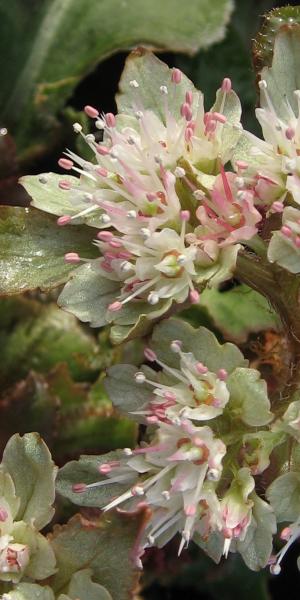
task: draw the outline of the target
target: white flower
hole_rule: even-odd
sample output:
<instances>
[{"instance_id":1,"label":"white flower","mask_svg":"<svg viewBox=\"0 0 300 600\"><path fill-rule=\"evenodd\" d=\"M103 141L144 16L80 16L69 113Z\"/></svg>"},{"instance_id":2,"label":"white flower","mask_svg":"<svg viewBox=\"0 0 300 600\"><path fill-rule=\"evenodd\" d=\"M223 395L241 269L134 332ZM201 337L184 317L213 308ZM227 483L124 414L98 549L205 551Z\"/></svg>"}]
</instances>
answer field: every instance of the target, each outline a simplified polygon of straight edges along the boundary
<instances>
[{"instance_id":1,"label":"white flower","mask_svg":"<svg viewBox=\"0 0 300 600\"><path fill-rule=\"evenodd\" d=\"M81 176L79 185L73 186L66 180L61 179L60 186L69 194L72 204L79 207L78 214L61 216L58 222L61 226L79 217L94 214L100 225L102 212L120 232L128 233L137 230L143 220L149 228L160 225L177 218L179 209L178 198L174 187L176 180L183 180L188 191L192 184L186 172L186 165L196 165L197 174L206 173L211 175L218 171L218 160L225 164L229 160L236 135L240 116L240 102L232 90L230 80L226 78L217 94L216 103L210 111L205 112L202 93L195 90L191 83L188 90L186 81L183 88L181 72L179 78L173 77L178 70L173 70L168 82L157 90L158 98L156 113L145 107L140 92L140 84L136 79L131 91L132 104L126 113L115 116L111 113L99 115L98 110L90 106L85 107L86 114L95 120L96 128L103 129L103 142L98 142L97 135L83 133L82 128L75 123L74 131L82 136L94 154L94 162L89 162L69 151L59 161L59 165L68 171L73 171ZM121 219L122 210L124 214L135 211L137 217L130 224ZM227 120L227 101L231 107ZM119 209L114 211L114 205Z\"/></svg>"},{"instance_id":2,"label":"white flower","mask_svg":"<svg viewBox=\"0 0 300 600\"><path fill-rule=\"evenodd\" d=\"M248 468L244 467L239 470L232 482L229 489L221 501L221 506L223 521L223 534L225 538L224 547L224 554L227 556L232 540L238 540L243 541L251 520L253 501L249 496L253 491L255 486L255 482Z\"/></svg>"},{"instance_id":3,"label":"white flower","mask_svg":"<svg viewBox=\"0 0 300 600\"><path fill-rule=\"evenodd\" d=\"M198 301L198 294L194 287L194 282L197 278L197 248L192 245L187 245L185 241L185 224L188 211L181 211L182 226L180 235L173 229L166 228L161 231L151 233L151 231L145 228L141 230L140 235L118 237L108 232L100 232L97 243L103 255L100 265L104 276L121 282L120 293L108 308L113 312L120 310L124 305L136 298L146 300L152 305L158 304L160 300L172 299L180 303L184 302L189 295L192 302Z\"/></svg>"},{"instance_id":4,"label":"white flower","mask_svg":"<svg viewBox=\"0 0 300 600\"><path fill-rule=\"evenodd\" d=\"M30 557L30 553L28 545L17 543L12 543L13 537L8 535L0 536L0 574L18 573L24 571L29 563Z\"/></svg>"},{"instance_id":5,"label":"white flower","mask_svg":"<svg viewBox=\"0 0 300 600\"><path fill-rule=\"evenodd\" d=\"M246 134L253 145L250 151L251 155L249 162L253 164L255 170L254 174L258 182L256 188L257 196L262 199L262 203L284 201L288 192L290 192L295 202L300 203L300 188L299 184L300 166L300 119L299 115L300 95L299 89L294 92L298 105L298 111L294 112L289 102L283 98L280 110L276 110L268 91L267 81L263 80L259 82L261 108L256 108L256 116L263 130L264 141L251 134Z\"/></svg>"},{"instance_id":6,"label":"white flower","mask_svg":"<svg viewBox=\"0 0 300 600\"><path fill-rule=\"evenodd\" d=\"M181 418L187 418L197 421L213 419L222 413L229 399L229 391L226 385L227 372L223 369L219 369L218 373L213 373L204 365L196 360L192 352L185 353L181 351L181 342L177 340L172 342L171 347L180 357L180 369L169 367L166 363L158 359L155 353L149 348L145 348L145 357L152 362L156 362L162 369L161 376L154 381L146 377L143 372L136 373L136 381L141 384L146 383L153 386L153 395L145 409L134 413L144 415L149 423L153 423L163 420L171 422L180 422Z\"/></svg>"},{"instance_id":7,"label":"white flower","mask_svg":"<svg viewBox=\"0 0 300 600\"><path fill-rule=\"evenodd\" d=\"M222 470L222 460L226 452L226 447L220 439L215 438L209 426L197 427L187 420L183 420L180 425L161 423L157 429L152 443L128 453L132 455L119 462L115 461L102 465L99 469L100 473L107 475L107 479L91 485L92 487L117 483L127 483L131 486L125 493L110 502L103 510L109 510L120 505L128 509L137 508L141 497L153 512L152 516L148 524L143 545L163 545L179 531L182 536L179 553L192 537L195 530L206 532L212 528L221 528L222 524L219 504L212 482L220 478ZM78 484L73 487L74 491L83 492L90 487Z\"/></svg>"},{"instance_id":8,"label":"white flower","mask_svg":"<svg viewBox=\"0 0 300 600\"><path fill-rule=\"evenodd\" d=\"M293 273L300 273L300 210L289 206L283 209L282 221L282 225L279 231L273 232L268 249L268 258L270 262L275 262L289 271Z\"/></svg>"}]
</instances>

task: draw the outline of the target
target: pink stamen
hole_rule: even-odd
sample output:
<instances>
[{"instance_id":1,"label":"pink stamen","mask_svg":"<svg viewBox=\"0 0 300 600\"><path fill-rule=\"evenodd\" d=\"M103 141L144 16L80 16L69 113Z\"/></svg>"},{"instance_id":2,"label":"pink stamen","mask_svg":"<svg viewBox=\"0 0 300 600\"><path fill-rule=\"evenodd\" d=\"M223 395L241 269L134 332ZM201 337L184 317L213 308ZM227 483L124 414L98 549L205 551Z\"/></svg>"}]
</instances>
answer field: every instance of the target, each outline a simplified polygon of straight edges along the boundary
<instances>
[{"instance_id":1,"label":"pink stamen","mask_svg":"<svg viewBox=\"0 0 300 600\"><path fill-rule=\"evenodd\" d=\"M205 130L205 135L209 134L210 133L214 133L216 131L217 125L216 121L210 120L209 122L208 120Z\"/></svg>"},{"instance_id":2,"label":"pink stamen","mask_svg":"<svg viewBox=\"0 0 300 600\"><path fill-rule=\"evenodd\" d=\"M182 210L181 212L180 210L180 218L181 220L186 222L189 221L190 217L190 211L186 210Z\"/></svg>"},{"instance_id":3,"label":"pink stamen","mask_svg":"<svg viewBox=\"0 0 300 600\"><path fill-rule=\"evenodd\" d=\"M247 162L241 160L237 160L236 163L235 163L238 170L244 170L248 168L248 163L245 163Z\"/></svg>"},{"instance_id":4,"label":"pink stamen","mask_svg":"<svg viewBox=\"0 0 300 600\"><path fill-rule=\"evenodd\" d=\"M292 140L293 139L295 135L295 131L292 127L288 127L285 132L285 135L288 140Z\"/></svg>"},{"instance_id":5,"label":"pink stamen","mask_svg":"<svg viewBox=\"0 0 300 600\"><path fill-rule=\"evenodd\" d=\"M185 97L186 103L190 105L192 105L193 101L193 95L191 91L187 91Z\"/></svg>"},{"instance_id":6,"label":"pink stamen","mask_svg":"<svg viewBox=\"0 0 300 600\"><path fill-rule=\"evenodd\" d=\"M153 415L154 416L148 416L146 419L147 423L151 424L155 424L159 421L158 417Z\"/></svg>"},{"instance_id":7,"label":"pink stamen","mask_svg":"<svg viewBox=\"0 0 300 600\"><path fill-rule=\"evenodd\" d=\"M222 124L226 123L227 119L226 116L220 113L216 112L214 112L213 114L212 112L213 118L214 120Z\"/></svg>"},{"instance_id":8,"label":"pink stamen","mask_svg":"<svg viewBox=\"0 0 300 600\"><path fill-rule=\"evenodd\" d=\"M284 224L281 228L281 232L284 236L289 238L292 237L292 232L291 228L285 225Z\"/></svg>"},{"instance_id":9,"label":"pink stamen","mask_svg":"<svg viewBox=\"0 0 300 600\"><path fill-rule=\"evenodd\" d=\"M100 466L98 470L101 474L105 474L105 475L111 472L112 468L108 463Z\"/></svg>"},{"instance_id":10,"label":"pink stamen","mask_svg":"<svg viewBox=\"0 0 300 600\"><path fill-rule=\"evenodd\" d=\"M67 215L66 215L59 217L57 220L57 225L62 226L64 226L70 223L71 221L71 216Z\"/></svg>"},{"instance_id":11,"label":"pink stamen","mask_svg":"<svg viewBox=\"0 0 300 600\"><path fill-rule=\"evenodd\" d=\"M144 448L140 447L133 450L133 454L135 455L152 453L161 452L166 450L167 448L167 446L163 444L159 444L151 446L147 446Z\"/></svg>"},{"instance_id":12,"label":"pink stamen","mask_svg":"<svg viewBox=\"0 0 300 600\"><path fill-rule=\"evenodd\" d=\"M118 254L114 252L107 251L104 253L104 257L109 263L109 261L114 260L118 258Z\"/></svg>"},{"instance_id":13,"label":"pink stamen","mask_svg":"<svg viewBox=\"0 0 300 600\"><path fill-rule=\"evenodd\" d=\"M163 395L166 400L170 402L176 402L176 396L173 392L169 391L165 391Z\"/></svg>"},{"instance_id":14,"label":"pink stamen","mask_svg":"<svg viewBox=\"0 0 300 600\"><path fill-rule=\"evenodd\" d=\"M122 251L118 253L117 257L121 259L128 260L126 259L130 259L132 258L132 254L130 252L123 250Z\"/></svg>"},{"instance_id":15,"label":"pink stamen","mask_svg":"<svg viewBox=\"0 0 300 600\"><path fill-rule=\"evenodd\" d=\"M218 379L223 380L221 381L225 381L227 379L228 375L227 371L224 369L220 369L217 374Z\"/></svg>"},{"instance_id":16,"label":"pink stamen","mask_svg":"<svg viewBox=\"0 0 300 600\"><path fill-rule=\"evenodd\" d=\"M145 358L151 362L157 361L156 360L157 357L155 352L149 348L145 348L144 350L144 354Z\"/></svg>"},{"instance_id":17,"label":"pink stamen","mask_svg":"<svg viewBox=\"0 0 300 600\"><path fill-rule=\"evenodd\" d=\"M105 146L101 145L97 145L96 148L97 153L98 153L103 156L110 154L110 149Z\"/></svg>"},{"instance_id":18,"label":"pink stamen","mask_svg":"<svg viewBox=\"0 0 300 600\"><path fill-rule=\"evenodd\" d=\"M211 112L207 112L204 114L203 121L206 126L212 119L212 114Z\"/></svg>"},{"instance_id":19,"label":"pink stamen","mask_svg":"<svg viewBox=\"0 0 300 600\"><path fill-rule=\"evenodd\" d=\"M197 362L195 366L196 369L199 374L206 374L208 372L208 368L205 366L204 366L202 362Z\"/></svg>"},{"instance_id":20,"label":"pink stamen","mask_svg":"<svg viewBox=\"0 0 300 600\"><path fill-rule=\"evenodd\" d=\"M89 105L86 105L84 108L84 112L87 113L85 114L91 118L97 118L99 115L99 111L95 108Z\"/></svg>"},{"instance_id":21,"label":"pink stamen","mask_svg":"<svg viewBox=\"0 0 300 600\"><path fill-rule=\"evenodd\" d=\"M106 177L105 178L108 176L108 172L107 169L103 168L104 167L100 167L96 169L96 173L102 177Z\"/></svg>"},{"instance_id":22,"label":"pink stamen","mask_svg":"<svg viewBox=\"0 0 300 600\"><path fill-rule=\"evenodd\" d=\"M113 235L112 232L108 231L101 231L97 233L97 238L104 242L108 242L112 240L113 239Z\"/></svg>"},{"instance_id":23,"label":"pink stamen","mask_svg":"<svg viewBox=\"0 0 300 600\"><path fill-rule=\"evenodd\" d=\"M108 305L108 310L112 312L117 312L122 309L122 303L118 301L116 301Z\"/></svg>"},{"instance_id":24,"label":"pink stamen","mask_svg":"<svg viewBox=\"0 0 300 600\"><path fill-rule=\"evenodd\" d=\"M114 271L113 270L112 266L108 263L104 261L103 260L100 264L101 268L105 271L110 273Z\"/></svg>"},{"instance_id":25,"label":"pink stamen","mask_svg":"<svg viewBox=\"0 0 300 600\"><path fill-rule=\"evenodd\" d=\"M191 121L193 116L192 111L190 105L186 102L182 104L181 109L181 116L185 118L187 122L188 121Z\"/></svg>"},{"instance_id":26,"label":"pink stamen","mask_svg":"<svg viewBox=\"0 0 300 600\"><path fill-rule=\"evenodd\" d=\"M78 254L74 252L69 252L71 253L66 253L64 257L65 262L72 264L76 264L80 262L81 262L81 260Z\"/></svg>"},{"instance_id":27,"label":"pink stamen","mask_svg":"<svg viewBox=\"0 0 300 600\"><path fill-rule=\"evenodd\" d=\"M77 483L72 486L72 491L76 493L80 493L85 492L87 487L86 484L82 483Z\"/></svg>"},{"instance_id":28,"label":"pink stamen","mask_svg":"<svg viewBox=\"0 0 300 600\"><path fill-rule=\"evenodd\" d=\"M274 203L273 201L272 207L271 207L273 211L278 213L282 213L284 209L284 205L283 203L279 201L275 201Z\"/></svg>"},{"instance_id":29,"label":"pink stamen","mask_svg":"<svg viewBox=\"0 0 300 600\"><path fill-rule=\"evenodd\" d=\"M186 507L184 513L185 511L186 516L194 516L196 513L196 509L195 505L191 505Z\"/></svg>"},{"instance_id":30,"label":"pink stamen","mask_svg":"<svg viewBox=\"0 0 300 600\"><path fill-rule=\"evenodd\" d=\"M189 125L185 130L185 140L188 144L190 142L192 137L193 137L194 132L192 128Z\"/></svg>"},{"instance_id":31,"label":"pink stamen","mask_svg":"<svg viewBox=\"0 0 300 600\"><path fill-rule=\"evenodd\" d=\"M233 201L233 197L230 186L227 179L225 171L223 165L221 165L220 168L223 185L225 194L228 201L228 202L232 203Z\"/></svg>"},{"instance_id":32,"label":"pink stamen","mask_svg":"<svg viewBox=\"0 0 300 600\"><path fill-rule=\"evenodd\" d=\"M8 513L7 512L4 508L0 508L0 522L4 522L6 521L8 517Z\"/></svg>"},{"instance_id":33,"label":"pink stamen","mask_svg":"<svg viewBox=\"0 0 300 600\"><path fill-rule=\"evenodd\" d=\"M199 300L200 296L199 292L196 290L191 290L189 294L189 298L191 303L193 304L197 304Z\"/></svg>"},{"instance_id":34,"label":"pink stamen","mask_svg":"<svg viewBox=\"0 0 300 600\"><path fill-rule=\"evenodd\" d=\"M65 180L63 180L59 181L59 185L58 183L60 189L65 190L70 190L71 188L71 184L70 182Z\"/></svg>"},{"instance_id":35,"label":"pink stamen","mask_svg":"<svg viewBox=\"0 0 300 600\"><path fill-rule=\"evenodd\" d=\"M181 82L182 76L182 72L177 68L173 68L172 72L171 79L173 83L178 84Z\"/></svg>"},{"instance_id":36,"label":"pink stamen","mask_svg":"<svg viewBox=\"0 0 300 600\"><path fill-rule=\"evenodd\" d=\"M224 78L221 87L221 89L223 93L229 93L231 91L232 87L232 83L230 78Z\"/></svg>"},{"instance_id":37,"label":"pink stamen","mask_svg":"<svg viewBox=\"0 0 300 600\"><path fill-rule=\"evenodd\" d=\"M71 170L74 165L73 161L70 160L62 157L58 161L58 165L62 168L66 170Z\"/></svg>"},{"instance_id":38,"label":"pink stamen","mask_svg":"<svg viewBox=\"0 0 300 600\"><path fill-rule=\"evenodd\" d=\"M280 535L280 539L285 540L283 541L288 541L290 538L292 534L292 531L290 527L286 527L281 531Z\"/></svg>"},{"instance_id":39,"label":"pink stamen","mask_svg":"<svg viewBox=\"0 0 300 600\"><path fill-rule=\"evenodd\" d=\"M106 122L107 126L112 128L115 127L116 123L116 121L115 117L113 113L107 113L105 117Z\"/></svg>"},{"instance_id":40,"label":"pink stamen","mask_svg":"<svg viewBox=\"0 0 300 600\"><path fill-rule=\"evenodd\" d=\"M113 248L118 248L122 247L122 243L119 241L115 239L114 239L110 241L109 242L109 246Z\"/></svg>"}]
</instances>

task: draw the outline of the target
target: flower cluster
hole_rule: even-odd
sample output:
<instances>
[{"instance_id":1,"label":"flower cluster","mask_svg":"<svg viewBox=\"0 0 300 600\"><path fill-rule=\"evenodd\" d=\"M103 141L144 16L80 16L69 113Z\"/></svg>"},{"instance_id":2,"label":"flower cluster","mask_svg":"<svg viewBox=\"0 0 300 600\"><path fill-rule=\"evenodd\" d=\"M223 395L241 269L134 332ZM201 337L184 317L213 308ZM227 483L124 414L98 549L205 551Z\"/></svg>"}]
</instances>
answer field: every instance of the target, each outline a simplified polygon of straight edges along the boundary
<instances>
[{"instance_id":1,"label":"flower cluster","mask_svg":"<svg viewBox=\"0 0 300 600\"><path fill-rule=\"evenodd\" d=\"M147 312L149 318L166 311L173 302L198 302L200 288L207 284L214 286L231 277L235 267L240 244L249 240L256 234L261 215L254 205L255 196L253 185L242 177L246 166L242 161L236 161L233 171L225 171L241 130L239 100L231 88L231 81L226 77L218 91L214 107L205 111L202 93L197 91L178 69L164 72L164 82L154 91L157 107L149 109L141 83L133 78L127 83L130 102L119 114L100 114L95 107L85 106L86 115L95 120L96 134L84 134L80 123L75 123L74 130L84 138L94 156L94 162L89 162L69 151L58 162L67 172L80 173L80 179L67 177L59 181L59 188L64 192L70 211L58 217L58 225L63 226L89 218L88 223L99 228L95 243L100 252L100 258L91 262L99 266L98 277L116 282L116 294L106 302L106 322L117 321L124 306L138 301L149 305ZM75 265L89 261L79 255L75 249L64 256L67 262ZM150 54L147 59L156 68L162 64ZM73 291L67 287L62 297L65 302ZM47 184L48 178L47 175L40 177L41 184Z\"/></svg>"},{"instance_id":2,"label":"flower cluster","mask_svg":"<svg viewBox=\"0 0 300 600\"><path fill-rule=\"evenodd\" d=\"M259 82L260 92L260 108L256 108L256 115L262 129L264 140L248 132L244 134L249 150L249 163L245 171L247 179L252 180L256 198L255 202L257 207L269 216L273 214L282 214L282 221L278 232L277 228L271 239L268 250L268 257L271 262L276 262L291 272L296 273L300 272L299 253L300 241L299 232L300 212L299 208L300 200L300 117L299 113L300 99L300 90L294 90L290 99L284 96L277 98L273 88L274 83L269 87L267 80L263 79Z\"/></svg>"},{"instance_id":3,"label":"flower cluster","mask_svg":"<svg viewBox=\"0 0 300 600\"><path fill-rule=\"evenodd\" d=\"M281 107L274 106L271 95L269 94L267 81L263 79L259 83L261 94L261 107L256 110L256 116L261 126L265 141L248 134L253 144L252 153L257 159L260 165L260 174L275 187L277 187L277 194L279 197L279 201L284 201L288 193L292 195L294 201L298 204L300 199L299 190L299 184L300 162L299 158L300 144L299 111L300 91L296 89L294 92L297 108L293 109L286 98L282 98Z\"/></svg>"},{"instance_id":4,"label":"flower cluster","mask_svg":"<svg viewBox=\"0 0 300 600\"><path fill-rule=\"evenodd\" d=\"M25 514L24 520L17 518L20 512L21 498L17 496L13 480L11 476L2 465L0 468L0 581L17 583L25 576L39 580L44 579L50 575L55 571L55 556L50 544L45 537L40 534L34 523L34 519L27 519Z\"/></svg>"},{"instance_id":5,"label":"flower cluster","mask_svg":"<svg viewBox=\"0 0 300 600\"><path fill-rule=\"evenodd\" d=\"M143 371L137 372L134 379L140 384L147 383L153 387L153 396L145 411L140 411L140 415L145 414L148 424L160 421L180 422L181 417L198 421L209 420L221 414L229 399L229 391L226 385L227 371L221 368L217 374L209 371L207 367L197 360L191 352L187 353L182 352L180 340L174 340L171 344L172 350L180 356L180 370L170 367L158 358L155 352L149 348L145 348L145 357L149 362L154 362L162 368L164 375L171 377L172 383L152 381L147 378Z\"/></svg>"},{"instance_id":6,"label":"flower cluster","mask_svg":"<svg viewBox=\"0 0 300 600\"><path fill-rule=\"evenodd\" d=\"M178 531L181 536L179 554L192 538L205 548L213 536L218 536L218 550L220 556L244 542L250 525L254 527L252 509L257 499L254 476L269 465L266 459L262 467L261 452L257 452L257 462L247 455L241 433L241 420L247 421L246 410L240 411L236 408L244 396L248 369L239 367L242 361L241 354L225 361L229 371L220 365L218 369L209 368L192 353L183 351L184 342L172 339L170 346L176 365L163 362L152 348L145 348L145 359L161 371L151 369L147 366L130 376L130 367L126 369L128 377L132 377L132 390L123 380L117 366L113 368L114 376L119 379L119 386L129 389L130 400L143 389L144 395L140 410L130 410L129 414L148 424L150 441L133 450L126 448L122 457L118 456L99 464L100 481L91 484L77 483L73 486L73 492L82 494L92 488L105 486L114 498L114 484L123 485L125 491L105 505L105 511L120 506L129 511L145 505L151 509L152 515L146 527L141 544L143 549L153 545L164 546ZM207 347L211 343L212 360L206 348L203 355L211 363L219 346L211 333L207 340ZM271 418L260 406L258 410L257 424L263 424ZM237 423L237 434L225 435L233 418ZM230 460L230 450L233 444L239 445L240 449ZM241 382L239 391L240 397L236 397L235 384L237 377ZM270 507L262 501L264 511L271 511ZM225 349L230 355L233 350L230 344ZM274 517L270 525L272 533L274 529ZM107 391L112 390L108 381ZM268 455L273 447L271 442ZM162 339L166 337L162 331Z\"/></svg>"}]
</instances>

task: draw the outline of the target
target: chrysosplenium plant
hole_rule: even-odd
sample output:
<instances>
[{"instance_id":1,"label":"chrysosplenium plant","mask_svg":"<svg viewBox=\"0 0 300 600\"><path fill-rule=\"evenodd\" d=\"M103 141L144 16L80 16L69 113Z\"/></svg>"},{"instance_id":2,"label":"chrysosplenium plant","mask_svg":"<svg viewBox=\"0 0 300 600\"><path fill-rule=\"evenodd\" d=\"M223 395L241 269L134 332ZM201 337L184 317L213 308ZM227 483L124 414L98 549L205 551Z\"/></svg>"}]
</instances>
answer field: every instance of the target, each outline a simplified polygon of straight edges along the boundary
<instances>
[{"instance_id":1,"label":"chrysosplenium plant","mask_svg":"<svg viewBox=\"0 0 300 600\"><path fill-rule=\"evenodd\" d=\"M141 445L98 457L84 457L63 467L58 477L58 491L77 504L131 512L147 506L148 520L136 543L134 555L138 563L149 546L161 547L177 535L179 554L193 541L216 561L232 552L239 552L250 569L257 570L269 564L273 574L280 573L283 555L300 533L300 398L299 394L300 322L299 293L300 251L300 139L298 72L300 41L298 27L291 24L277 33L272 64L263 68L260 74L260 107L255 111L265 139L259 139L242 128L240 102L228 78L223 79L213 107L206 108L203 96L177 68L170 69L149 52L136 51L129 57L121 82L117 114L100 114L96 108L86 105L85 112L94 122L95 133L85 133L77 122L73 130L84 139L90 149L91 161L68 150L58 164L67 171L65 177L49 173L23 179L23 184L33 198L33 206L58 216L57 228L70 228L83 223L94 232L94 247L89 255L82 254L74 244L64 257L71 275L60 295L58 304L92 326L110 325L113 342L145 336L144 364L113 366L108 373L105 386L114 405L144 426ZM219 344L214 334L204 327L194 328L174 315L192 304L198 306L204 288L216 288L234 276L267 297L282 319L288 359L275 386L268 384L233 343ZM272 543L277 531L281 540L277 554Z\"/></svg>"}]
</instances>

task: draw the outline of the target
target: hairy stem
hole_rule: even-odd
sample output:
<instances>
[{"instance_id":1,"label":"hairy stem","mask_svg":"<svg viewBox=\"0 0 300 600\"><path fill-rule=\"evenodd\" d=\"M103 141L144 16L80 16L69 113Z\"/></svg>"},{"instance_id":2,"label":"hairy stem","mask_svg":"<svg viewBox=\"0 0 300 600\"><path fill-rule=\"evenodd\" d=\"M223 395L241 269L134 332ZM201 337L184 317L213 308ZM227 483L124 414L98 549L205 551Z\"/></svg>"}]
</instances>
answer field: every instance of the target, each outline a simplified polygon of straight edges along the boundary
<instances>
[{"instance_id":1,"label":"hairy stem","mask_svg":"<svg viewBox=\"0 0 300 600\"><path fill-rule=\"evenodd\" d=\"M265 259L247 251L243 251L238 257L236 274L239 279L266 297L274 309L280 317L288 344L290 369L283 386L284 391L290 396L300 384L300 279L296 276L276 266L271 264Z\"/></svg>"}]
</instances>

